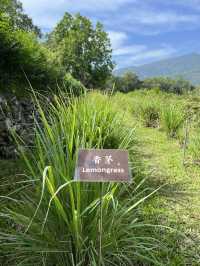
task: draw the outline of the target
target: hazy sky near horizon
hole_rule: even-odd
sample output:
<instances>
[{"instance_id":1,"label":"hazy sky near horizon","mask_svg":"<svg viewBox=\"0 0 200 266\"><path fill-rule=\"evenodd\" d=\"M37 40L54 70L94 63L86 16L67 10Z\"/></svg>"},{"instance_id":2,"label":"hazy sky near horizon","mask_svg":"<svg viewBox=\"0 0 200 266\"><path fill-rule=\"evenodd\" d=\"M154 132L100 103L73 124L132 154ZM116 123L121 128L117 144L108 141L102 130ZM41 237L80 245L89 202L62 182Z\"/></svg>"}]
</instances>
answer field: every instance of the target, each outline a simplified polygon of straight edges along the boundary
<instances>
[{"instance_id":1,"label":"hazy sky near horizon","mask_svg":"<svg viewBox=\"0 0 200 266\"><path fill-rule=\"evenodd\" d=\"M118 68L143 64L171 57L194 52L200 52L200 0L116 0L21 0L25 11L32 17L35 24L41 27L44 32L49 32L63 16L65 12L76 13L78 12L90 18L94 24L99 21L103 24L111 39L113 50L113 56Z\"/></svg>"}]
</instances>

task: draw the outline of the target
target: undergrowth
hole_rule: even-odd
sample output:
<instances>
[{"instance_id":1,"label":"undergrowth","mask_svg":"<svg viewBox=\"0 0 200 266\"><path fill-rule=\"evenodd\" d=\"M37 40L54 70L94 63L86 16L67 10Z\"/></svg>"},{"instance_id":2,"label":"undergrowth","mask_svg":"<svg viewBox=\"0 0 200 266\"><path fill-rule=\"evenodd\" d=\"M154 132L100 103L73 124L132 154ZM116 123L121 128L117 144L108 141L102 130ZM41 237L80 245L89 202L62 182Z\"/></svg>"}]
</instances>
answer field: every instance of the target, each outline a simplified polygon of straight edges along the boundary
<instances>
[{"instance_id":1,"label":"undergrowth","mask_svg":"<svg viewBox=\"0 0 200 266\"><path fill-rule=\"evenodd\" d=\"M21 182L21 187L12 193L9 197L1 197L12 202L11 206L4 205L0 212L1 219L5 221L8 226L0 229L0 252L5 259L4 265L60 265L86 265L97 265L99 258L99 235L98 224L100 212L100 186L96 183L80 183L73 180L78 150L82 148L104 148L127 149L129 152L131 168L133 168L135 139L134 128L124 123L124 113L119 113L112 103L111 97L97 93L91 93L72 99L61 93L60 95L55 97L46 110L41 107L40 100L36 99L41 123L36 122L35 145L34 150L28 151L20 150L26 165L26 179ZM131 184L103 183L103 193L102 212L103 218L102 245L102 252L101 261L102 265L130 265L144 263L148 265L162 265L155 254L165 246L159 240L145 233L148 227L152 228L152 224L145 224L138 213L138 206L157 191L148 192L148 189L143 187L144 179L137 183ZM21 140L17 138L20 149Z\"/></svg>"}]
</instances>

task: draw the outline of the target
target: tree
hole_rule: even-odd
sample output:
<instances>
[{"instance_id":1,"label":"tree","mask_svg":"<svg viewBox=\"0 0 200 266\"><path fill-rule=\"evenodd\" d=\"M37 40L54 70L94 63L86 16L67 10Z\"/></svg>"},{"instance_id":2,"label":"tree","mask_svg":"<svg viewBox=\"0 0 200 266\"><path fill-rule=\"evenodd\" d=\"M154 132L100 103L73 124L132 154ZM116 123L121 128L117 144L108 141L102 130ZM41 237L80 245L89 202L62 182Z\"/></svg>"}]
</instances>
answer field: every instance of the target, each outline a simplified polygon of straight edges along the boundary
<instances>
[{"instance_id":1,"label":"tree","mask_svg":"<svg viewBox=\"0 0 200 266\"><path fill-rule=\"evenodd\" d=\"M137 75L135 73L131 72L127 72L122 75L124 76L113 76L108 80L106 85L107 89L115 89L115 91L119 91L124 92L126 93L134 90L139 89L142 83L139 79Z\"/></svg>"},{"instance_id":2,"label":"tree","mask_svg":"<svg viewBox=\"0 0 200 266\"><path fill-rule=\"evenodd\" d=\"M79 14L73 16L68 13L65 13L64 17L58 24L54 30L49 35L47 40L47 44L49 48L57 54L57 60L60 65L62 65L65 71L70 73L73 77L81 81L85 86L92 87L103 87L107 78L111 75L114 65L112 61L112 51L110 41L107 34L103 29L103 26L99 23L97 23L95 29L89 19Z\"/></svg>"},{"instance_id":3,"label":"tree","mask_svg":"<svg viewBox=\"0 0 200 266\"><path fill-rule=\"evenodd\" d=\"M15 30L18 29L23 30L27 32L33 32L39 37L41 37L41 32L39 28L33 24L32 20L28 15L24 13L23 9L22 4L20 1L16 0L1 0L0 5L0 10L3 15L8 19L11 25Z\"/></svg>"},{"instance_id":4,"label":"tree","mask_svg":"<svg viewBox=\"0 0 200 266\"><path fill-rule=\"evenodd\" d=\"M185 80L184 79L184 78L180 76L181 77L177 77L174 81L174 83L172 87L172 92L174 92L178 94L183 94L185 92L191 91L195 89L195 85L194 87L189 81Z\"/></svg>"},{"instance_id":5,"label":"tree","mask_svg":"<svg viewBox=\"0 0 200 266\"><path fill-rule=\"evenodd\" d=\"M134 90L139 88L141 83L138 77L135 73L131 72L126 72L123 76L123 84L122 91L127 92Z\"/></svg>"},{"instance_id":6,"label":"tree","mask_svg":"<svg viewBox=\"0 0 200 266\"><path fill-rule=\"evenodd\" d=\"M155 77L153 78L149 78L144 80L143 83L143 87L146 88L158 88L163 91L168 92L172 92L177 94L181 94L187 91L190 91L194 89L195 88L189 81L185 80L181 77L176 77L178 78L174 79L167 77Z\"/></svg>"}]
</instances>

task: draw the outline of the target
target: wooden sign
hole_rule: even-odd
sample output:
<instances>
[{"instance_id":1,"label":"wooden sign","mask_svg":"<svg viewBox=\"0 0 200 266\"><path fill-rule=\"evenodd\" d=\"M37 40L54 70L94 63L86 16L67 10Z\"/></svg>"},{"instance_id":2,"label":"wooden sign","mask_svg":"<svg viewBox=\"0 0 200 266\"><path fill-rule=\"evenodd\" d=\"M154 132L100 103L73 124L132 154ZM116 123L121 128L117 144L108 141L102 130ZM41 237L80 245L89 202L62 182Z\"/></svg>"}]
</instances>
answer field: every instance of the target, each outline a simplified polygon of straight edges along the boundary
<instances>
[{"instance_id":1,"label":"wooden sign","mask_svg":"<svg viewBox=\"0 0 200 266\"><path fill-rule=\"evenodd\" d=\"M128 164L128 153L126 150L110 149L81 149L78 154L78 158L76 170L75 174L75 178L77 181L94 182L108 182L112 181L117 182L129 182L130 178Z\"/></svg>"}]
</instances>

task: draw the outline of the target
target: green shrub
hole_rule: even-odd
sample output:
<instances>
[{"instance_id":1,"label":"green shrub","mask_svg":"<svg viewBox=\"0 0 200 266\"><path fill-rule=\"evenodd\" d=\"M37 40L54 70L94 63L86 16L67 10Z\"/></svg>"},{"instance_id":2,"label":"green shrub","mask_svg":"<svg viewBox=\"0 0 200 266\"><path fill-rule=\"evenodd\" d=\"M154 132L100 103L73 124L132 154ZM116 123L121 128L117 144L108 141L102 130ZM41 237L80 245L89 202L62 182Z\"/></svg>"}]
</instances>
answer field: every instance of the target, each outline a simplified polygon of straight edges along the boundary
<instances>
[{"instance_id":1,"label":"green shrub","mask_svg":"<svg viewBox=\"0 0 200 266\"><path fill-rule=\"evenodd\" d=\"M165 106L162 111L162 121L163 127L166 132L168 136L174 138L174 137L178 137L179 132L183 125L184 121L184 113L182 109L175 105L171 104L169 106Z\"/></svg>"},{"instance_id":2,"label":"green shrub","mask_svg":"<svg viewBox=\"0 0 200 266\"><path fill-rule=\"evenodd\" d=\"M82 83L74 78L73 78L71 74L67 73L67 75L66 73L63 79L64 87L66 90L66 91L70 92L74 95L78 96L82 94L86 89Z\"/></svg>"},{"instance_id":3,"label":"green shrub","mask_svg":"<svg viewBox=\"0 0 200 266\"><path fill-rule=\"evenodd\" d=\"M16 94L23 94L25 90L28 86L27 78L31 83L34 88L46 90L48 89L47 86L55 85L57 80L59 80L62 73L58 66L54 65L54 56L52 52L51 52L41 44L38 41L36 37L33 33L30 33L19 30L14 31L10 26L8 22L0 20L0 54L1 58L0 65L0 91L13 92ZM19 91L12 91L12 88L15 88Z\"/></svg>"},{"instance_id":4,"label":"green shrub","mask_svg":"<svg viewBox=\"0 0 200 266\"><path fill-rule=\"evenodd\" d=\"M49 87L56 88L56 80L60 82L63 75L63 70L58 63L56 64L57 55L51 51L42 43L38 41L38 37L34 31L25 30L14 25L9 17L7 11L5 14L0 11L0 85L0 92L13 93L20 96L24 94L29 86L27 79L27 77L32 86L38 90L49 91ZM15 2L13 1L5 1L8 2ZM21 18L17 21L20 22ZM37 30L34 26L33 29ZM25 16L23 16L24 20Z\"/></svg>"},{"instance_id":5,"label":"green shrub","mask_svg":"<svg viewBox=\"0 0 200 266\"><path fill-rule=\"evenodd\" d=\"M26 175L28 179L22 183L23 187L20 190L20 201L15 193L9 194L9 199L13 201L12 207L0 210L1 219L7 220L8 227L0 230L0 253L9 256L8 265L86 265L97 265L99 257L99 232L98 227L100 196L99 184L93 183L78 183L73 181L78 149L83 148L117 148L128 149L132 158L131 150L135 140L134 131L123 124L123 118L113 107L111 98L97 93L93 93L81 98L68 99L68 105L64 99L65 95L55 97L55 104L50 104L46 115L39 105L39 110L41 118L41 125L37 124L35 146L33 155L28 155L21 151L28 168ZM146 225L139 220L137 206L153 193L144 196L145 191L139 190L141 184L133 189L131 185L127 185L112 183L104 183L102 208L103 221L102 244L102 265L136 265L143 263L157 265L158 263L155 254L156 250L160 248L160 242L145 234Z\"/></svg>"},{"instance_id":6,"label":"green shrub","mask_svg":"<svg viewBox=\"0 0 200 266\"><path fill-rule=\"evenodd\" d=\"M148 99L147 99L140 104L139 109L139 113L143 122L144 126L149 127L157 127L159 126L160 114L160 109L157 103Z\"/></svg>"}]
</instances>

